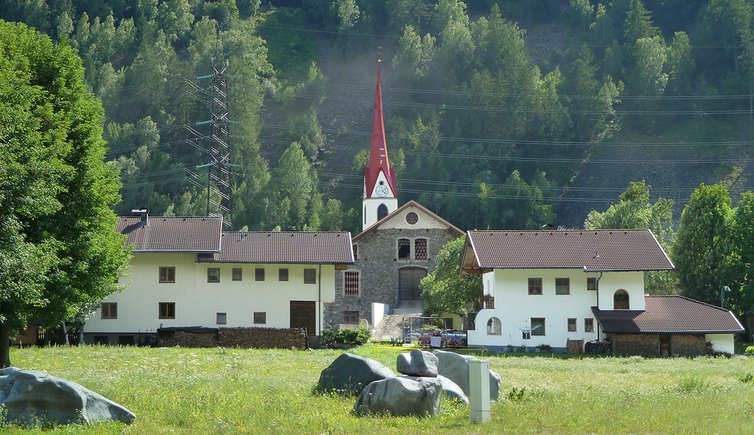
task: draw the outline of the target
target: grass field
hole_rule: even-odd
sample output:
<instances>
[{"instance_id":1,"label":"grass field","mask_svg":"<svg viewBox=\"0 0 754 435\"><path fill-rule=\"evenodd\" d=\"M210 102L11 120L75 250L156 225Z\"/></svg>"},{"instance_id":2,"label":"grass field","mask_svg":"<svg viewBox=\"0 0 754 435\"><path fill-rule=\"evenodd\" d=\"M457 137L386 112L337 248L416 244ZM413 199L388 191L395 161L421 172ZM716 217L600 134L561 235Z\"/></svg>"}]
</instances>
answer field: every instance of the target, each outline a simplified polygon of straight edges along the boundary
<instances>
[{"instance_id":1,"label":"grass field","mask_svg":"<svg viewBox=\"0 0 754 435\"><path fill-rule=\"evenodd\" d=\"M220 433L243 432L266 433L354 433L583 432L653 432L750 433L754 432L754 379L754 357L678 359L606 358L558 358L537 354L518 356L487 356L492 369L501 374L501 397L514 389L524 391L522 399L493 402L491 423L471 426L467 407L443 400L440 415L429 418L356 417L350 413L356 398L312 395L321 370L336 358L340 351L328 350L311 351L110 347L61 347L12 350L11 361L19 368L40 370L78 382L131 409L138 416L131 426L113 423L93 427L60 425L52 430L65 433ZM387 346L369 345L351 351L378 360L394 369L397 354L405 349ZM25 432L21 428L2 425L0 431Z\"/></svg>"}]
</instances>

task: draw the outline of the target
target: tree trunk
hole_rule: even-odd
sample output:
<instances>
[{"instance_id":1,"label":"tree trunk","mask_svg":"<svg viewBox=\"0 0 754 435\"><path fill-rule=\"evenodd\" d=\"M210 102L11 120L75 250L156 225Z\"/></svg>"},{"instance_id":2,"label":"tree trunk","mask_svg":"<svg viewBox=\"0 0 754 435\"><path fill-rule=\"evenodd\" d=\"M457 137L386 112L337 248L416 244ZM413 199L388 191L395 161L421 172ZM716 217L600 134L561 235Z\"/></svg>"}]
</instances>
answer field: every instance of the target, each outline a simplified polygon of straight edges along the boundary
<instances>
[{"instance_id":1,"label":"tree trunk","mask_svg":"<svg viewBox=\"0 0 754 435\"><path fill-rule=\"evenodd\" d=\"M0 326L0 368L5 368L11 366L10 359L10 329L6 323L2 323Z\"/></svg>"}]
</instances>

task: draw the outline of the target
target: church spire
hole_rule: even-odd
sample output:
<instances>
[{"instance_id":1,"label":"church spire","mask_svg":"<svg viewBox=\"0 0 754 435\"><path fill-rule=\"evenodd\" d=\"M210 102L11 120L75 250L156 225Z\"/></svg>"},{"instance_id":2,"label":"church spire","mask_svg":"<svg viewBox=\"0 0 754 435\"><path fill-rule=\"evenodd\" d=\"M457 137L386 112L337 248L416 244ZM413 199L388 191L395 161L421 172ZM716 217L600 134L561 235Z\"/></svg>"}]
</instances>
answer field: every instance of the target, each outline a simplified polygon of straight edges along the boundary
<instances>
[{"instance_id":1,"label":"church spire","mask_svg":"<svg viewBox=\"0 0 754 435\"><path fill-rule=\"evenodd\" d=\"M394 170L390 165L387 148L382 109L381 86L381 72L380 65L381 61L378 61L377 81L370 150L370 157L368 165L364 170L365 178L365 183L364 198L371 198L381 171L386 180L391 191L392 197L397 197L397 189Z\"/></svg>"},{"instance_id":2,"label":"church spire","mask_svg":"<svg viewBox=\"0 0 754 435\"><path fill-rule=\"evenodd\" d=\"M363 229L369 227L397 209L397 188L394 170L390 165L387 148L382 109L380 60L378 60L377 82L371 140L369 163L364 169L363 212Z\"/></svg>"}]
</instances>

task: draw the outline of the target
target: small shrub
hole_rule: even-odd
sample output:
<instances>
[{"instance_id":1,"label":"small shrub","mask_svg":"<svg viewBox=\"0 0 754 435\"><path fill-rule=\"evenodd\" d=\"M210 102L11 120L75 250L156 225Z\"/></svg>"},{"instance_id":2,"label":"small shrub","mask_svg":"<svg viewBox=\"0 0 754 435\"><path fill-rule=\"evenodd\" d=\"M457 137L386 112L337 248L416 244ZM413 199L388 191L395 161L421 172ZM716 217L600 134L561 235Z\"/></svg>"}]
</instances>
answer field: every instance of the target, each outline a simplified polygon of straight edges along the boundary
<instances>
[{"instance_id":1,"label":"small shrub","mask_svg":"<svg viewBox=\"0 0 754 435\"><path fill-rule=\"evenodd\" d=\"M515 351L515 347L512 345L508 345L507 348L507 352L510 352L511 353Z\"/></svg>"},{"instance_id":2,"label":"small shrub","mask_svg":"<svg viewBox=\"0 0 754 435\"><path fill-rule=\"evenodd\" d=\"M551 346L548 344L541 344L537 346L537 349L541 352L551 352L552 350Z\"/></svg>"},{"instance_id":3,"label":"small shrub","mask_svg":"<svg viewBox=\"0 0 754 435\"><path fill-rule=\"evenodd\" d=\"M754 383L754 374L753 374L750 372L738 379L743 383Z\"/></svg>"},{"instance_id":4,"label":"small shrub","mask_svg":"<svg viewBox=\"0 0 754 435\"><path fill-rule=\"evenodd\" d=\"M366 344L370 338L371 334L368 328L361 328L357 329L342 329L337 331L328 329L324 329L322 332L321 344L325 347L341 347L360 346Z\"/></svg>"},{"instance_id":5,"label":"small shrub","mask_svg":"<svg viewBox=\"0 0 754 435\"><path fill-rule=\"evenodd\" d=\"M744 354L748 356L754 356L754 346L750 346L746 347Z\"/></svg>"},{"instance_id":6,"label":"small shrub","mask_svg":"<svg viewBox=\"0 0 754 435\"><path fill-rule=\"evenodd\" d=\"M520 390L516 387L514 387L508 392L507 397L510 401L521 401L524 399L525 393L525 388L521 388Z\"/></svg>"}]
</instances>

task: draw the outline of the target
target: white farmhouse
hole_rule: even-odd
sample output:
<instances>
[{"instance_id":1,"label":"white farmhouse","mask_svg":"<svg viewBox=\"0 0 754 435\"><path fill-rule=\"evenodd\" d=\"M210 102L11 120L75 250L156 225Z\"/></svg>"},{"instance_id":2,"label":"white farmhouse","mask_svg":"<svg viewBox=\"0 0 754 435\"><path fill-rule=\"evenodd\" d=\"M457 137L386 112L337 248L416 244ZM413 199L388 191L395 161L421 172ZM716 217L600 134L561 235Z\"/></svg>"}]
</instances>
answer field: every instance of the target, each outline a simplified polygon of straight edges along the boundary
<instances>
[{"instance_id":1,"label":"white farmhouse","mask_svg":"<svg viewBox=\"0 0 754 435\"><path fill-rule=\"evenodd\" d=\"M158 328L181 327L261 327L284 328L305 327L310 335L321 333L323 305L335 299L335 266L353 264L350 232L222 232L222 217L152 217L145 214L135 217L120 217L117 230L127 236L133 252L129 274L121 279L126 288L103 301L84 327L84 338L87 343L135 344L147 342L154 337Z\"/></svg>"},{"instance_id":2,"label":"white farmhouse","mask_svg":"<svg viewBox=\"0 0 754 435\"><path fill-rule=\"evenodd\" d=\"M709 345L716 351L733 353L733 335L744 330L731 311L679 296L650 296L644 294L644 271L673 270L672 264L650 230L602 230L524 231L507 230L503 231L469 231L462 262L463 273L483 275L483 308L476 316L474 329L468 331L468 346L496 349L549 346L555 351L582 351L585 342L609 340L614 354L667 355L688 355L703 354Z\"/></svg>"}]
</instances>

